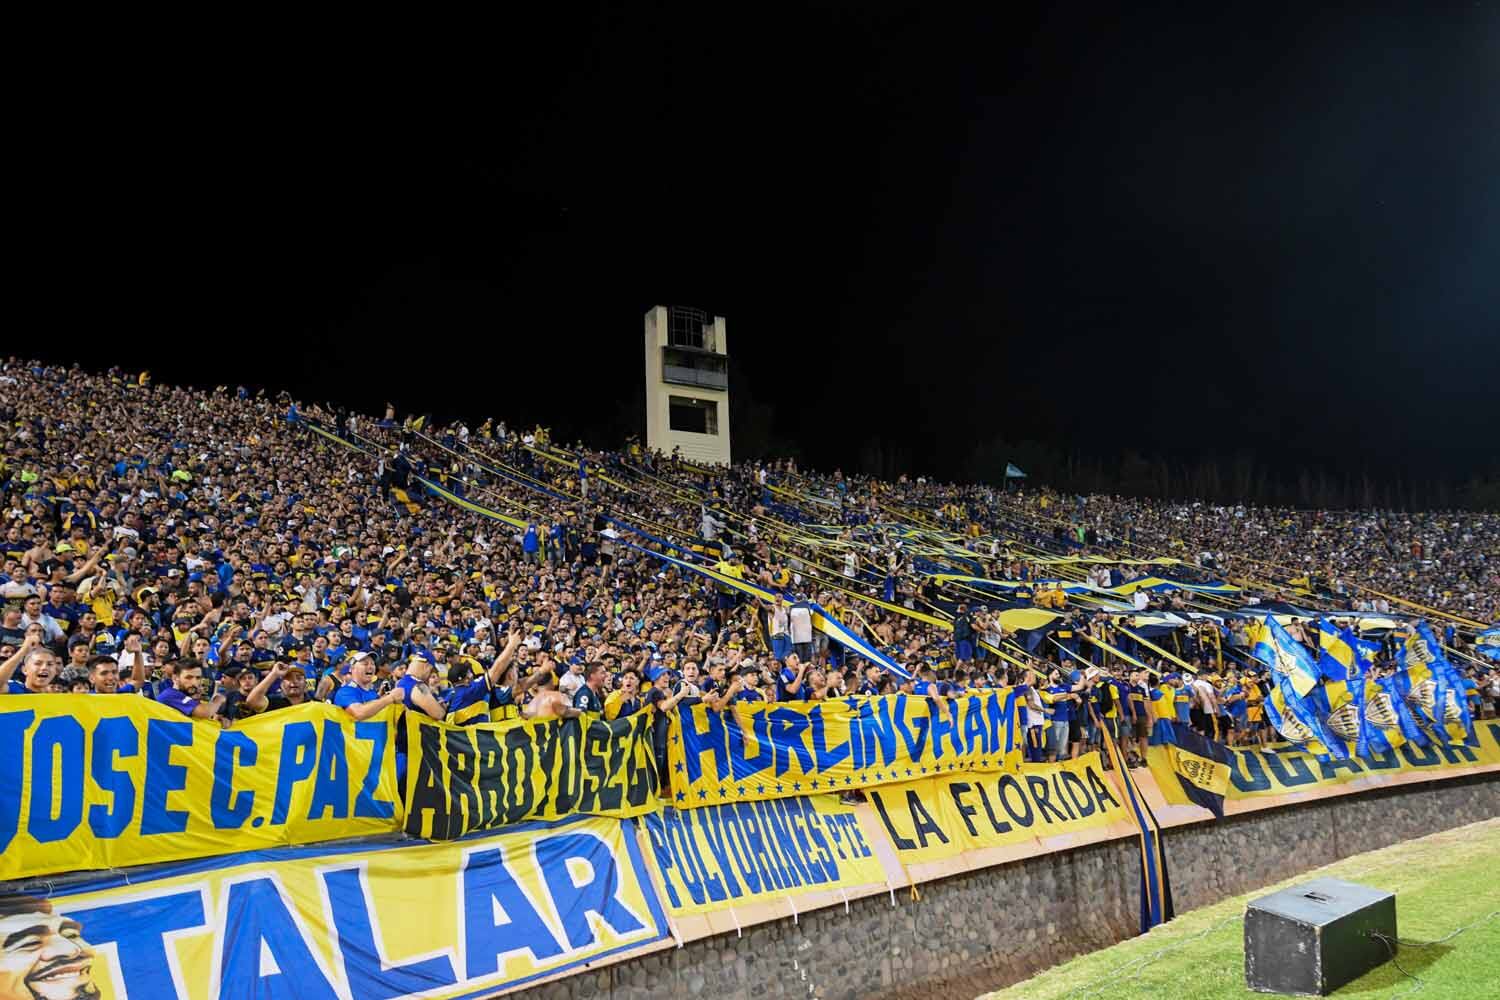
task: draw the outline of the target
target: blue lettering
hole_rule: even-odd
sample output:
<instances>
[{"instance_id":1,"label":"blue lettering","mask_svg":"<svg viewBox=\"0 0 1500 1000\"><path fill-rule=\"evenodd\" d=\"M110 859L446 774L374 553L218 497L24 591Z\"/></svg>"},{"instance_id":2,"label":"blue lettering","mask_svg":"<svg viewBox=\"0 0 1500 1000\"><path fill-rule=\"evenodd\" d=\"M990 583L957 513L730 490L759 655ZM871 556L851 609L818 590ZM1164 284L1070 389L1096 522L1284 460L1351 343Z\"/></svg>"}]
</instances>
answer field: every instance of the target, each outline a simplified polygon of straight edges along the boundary
<instances>
[{"instance_id":1,"label":"blue lettering","mask_svg":"<svg viewBox=\"0 0 1500 1000\"><path fill-rule=\"evenodd\" d=\"M33 737L30 810L28 824L29 833L39 844L67 839L82 821L84 790L84 729L73 716L56 716L41 720ZM58 817L50 815L54 789L61 791ZM60 772L54 772L54 749L61 753Z\"/></svg>"},{"instance_id":2,"label":"blue lettering","mask_svg":"<svg viewBox=\"0 0 1500 1000\"><path fill-rule=\"evenodd\" d=\"M658 868L662 875L662 882L665 887L672 908L678 908L682 905L673 881L668 873L676 868L673 858L673 853L667 841L662 812L652 812L641 817L645 827Z\"/></svg>"},{"instance_id":3,"label":"blue lettering","mask_svg":"<svg viewBox=\"0 0 1500 1000\"><path fill-rule=\"evenodd\" d=\"M441 955L404 965L387 965L384 959L381 944L376 938L362 871L359 867L323 873L347 981L351 987L352 1000L389 1000L456 984L456 978L451 960Z\"/></svg>"},{"instance_id":4,"label":"blue lettering","mask_svg":"<svg viewBox=\"0 0 1500 1000\"><path fill-rule=\"evenodd\" d=\"M983 754L987 755L993 753L989 735L981 709L982 705L975 699L964 699L965 708L963 725L964 729L963 738L969 752L973 752L977 749Z\"/></svg>"},{"instance_id":5,"label":"blue lettering","mask_svg":"<svg viewBox=\"0 0 1500 1000\"><path fill-rule=\"evenodd\" d=\"M716 780L722 782L729 773L729 736L724 723L722 713L695 706L692 710L686 710L680 713L679 725L682 733L688 781L690 785L698 780L702 772L702 760L705 754L712 754ZM707 730L700 732L696 726L699 721L706 723Z\"/></svg>"},{"instance_id":6,"label":"blue lettering","mask_svg":"<svg viewBox=\"0 0 1500 1000\"><path fill-rule=\"evenodd\" d=\"M957 712L957 704L944 700L929 700L928 705L931 722L931 742L934 759L942 760L943 754L943 742L946 737L949 741L955 755L962 755L963 749L959 743L958 721L953 714Z\"/></svg>"},{"instance_id":7,"label":"blue lettering","mask_svg":"<svg viewBox=\"0 0 1500 1000\"><path fill-rule=\"evenodd\" d=\"M872 709L868 703L862 704L860 712L861 742L864 751L863 768L875 763L874 752L878 747L882 763L888 766L895 760L897 751L896 728L892 716L892 706L895 699L891 697L882 697Z\"/></svg>"},{"instance_id":8,"label":"blue lettering","mask_svg":"<svg viewBox=\"0 0 1500 1000\"><path fill-rule=\"evenodd\" d=\"M909 702L906 695L895 696L894 722L907 750L910 760L915 761L921 760L924 755L931 719L925 714L914 719L915 733L908 729L906 721L906 710Z\"/></svg>"},{"instance_id":9,"label":"blue lettering","mask_svg":"<svg viewBox=\"0 0 1500 1000\"><path fill-rule=\"evenodd\" d=\"M1430 744L1420 747L1412 743L1407 743L1400 748L1401 754L1411 766L1426 767L1436 765L1439 760L1437 752Z\"/></svg>"},{"instance_id":10,"label":"blue lettering","mask_svg":"<svg viewBox=\"0 0 1500 1000\"><path fill-rule=\"evenodd\" d=\"M66 910L65 915L82 925L84 938L95 948L114 943L124 986L118 995L160 998L177 998L176 987L172 980L164 939L165 934L204 926L205 919L201 892L192 891L80 910Z\"/></svg>"},{"instance_id":11,"label":"blue lettering","mask_svg":"<svg viewBox=\"0 0 1500 1000\"><path fill-rule=\"evenodd\" d=\"M791 769L791 757L794 752L805 775L814 773L813 759L802 738L802 734L809 726L809 719L799 711L786 708L777 708L769 713L771 725L770 737L774 752L774 775L780 777Z\"/></svg>"},{"instance_id":12,"label":"blue lettering","mask_svg":"<svg viewBox=\"0 0 1500 1000\"><path fill-rule=\"evenodd\" d=\"M1471 763L1476 762L1478 758L1467 745L1461 744L1455 745L1439 742L1438 749L1449 764L1458 764L1460 760Z\"/></svg>"},{"instance_id":13,"label":"blue lettering","mask_svg":"<svg viewBox=\"0 0 1500 1000\"><path fill-rule=\"evenodd\" d=\"M342 819L347 817L349 800L349 771L341 726L335 720L325 720L323 737L311 800L308 811L308 820L322 820L330 809L334 818Z\"/></svg>"},{"instance_id":14,"label":"blue lettering","mask_svg":"<svg viewBox=\"0 0 1500 1000\"><path fill-rule=\"evenodd\" d=\"M729 897L737 898L742 895L742 891L733 874L733 862L731 849L727 843L726 836L722 820L723 809L717 806L712 808L693 810L699 816L699 825L709 846L712 855L722 875L727 893Z\"/></svg>"},{"instance_id":15,"label":"blue lettering","mask_svg":"<svg viewBox=\"0 0 1500 1000\"><path fill-rule=\"evenodd\" d=\"M586 915L594 912L618 935L643 930L644 926L624 905L618 897L619 881L615 860L606 843L596 835L585 833L568 833L551 836L537 846L537 854L542 863L543 876L564 926L571 947L576 950L592 945L596 941ZM584 860L592 873L585 883L574 883L568 860Z\"/></svg>"},{"instance_id":16,"label":"blue lettering","mask_svg":"<svg viewBox=\"0 0 1500 1000\"><path fill-rule=\"evenodd\" d=\"M816 766L819 773L827 773L851 755L851 748L848 741L839 744L832 750L828 750L823 713L824 705L818 705L810 711L813 747L816 759Z\"/></svg>"},{"instance_id":17,"label":"blue lettering","mask_svg":"<svg viewBox=\"0 0 1500 1000\"><path fill-rule=\"evenodd\" d=\"M1338 770L1347 769L1354 775L1365 773L1353 757L1345 759L1331 758L1327 760L1319 760L1319 764L1321 775L1324 780L1329 780L1335 777Z\"/></svg>"},{"instance_id":18,"label":"blue lettering","mask_svg":"<svg viewBox=\"0 0 1500 1000\"><path fill-rule=\"evenodd\" d=\"M186 828L189 813L185 810L167 809L167 800L170 792L183 790L186 786L187 767L170 762L172 749L177 746L191 746L193 742L192 723L150 719L147 728L146 769L141 834L182 833Z\"/></svg>"},{"instance_id":19,"label":"blue lettering","mask_svg":"<svg viewBox=\"0 0 1500 1000\"><path fill-rule=\"evenodd\" d=\"M1268 791L1271 787L1271 783L1261 763L1259 754L1252 752L1230 750L1231 776L1232 786L1242 792Z\"/></svg>"},{"instance_id":20,"label":"blue lettering","mask_svg":"<svg viewBox=\"0 0 1500 1000\"><path fill-rule=\"evenodd\" d=\"M336 992L322 972L276 884L270 878L257 878L229 885L226 917L221 937L219 1000L338 1000Z\"/></svg>"},{"instance_id":21,"label":"blue lettering","mask_svg":"<svg viewBox=\"0 0 1500 1000\"><path fill-rule=\"evenodd\" d=\"M277 775L277 782L271 823L281 825L286 822L294 787L312 774L317 761L317 735L312 723L307 721L287 723L282 732L282 743Z\"/></svg>"},{"instance_id":22,"label":"blue lettering","mask_svg":"<svg viewBox=\"0 0 1500 1000\"><path fill-rule=\"evenodd\" d=\"M737 781L771 767L774 759L774 750L769 733L769 717L764 708L750 710L751 727L759 751L753 758L745 754L745 738L742 726L738 724L727 726L730 761L734 764L733 773Z\"/></svg>"},{"instance_id":23,"label":"blue lettering","mask_svg":"<svg viewBox=\"0 0 1500 1000\"><path fill-rule=\"evenodd\" d=\"M495 974L499 970L503 957L527 950L537 962L562 954L562 949L529 899L505 866L502 851L496 848L472 853L467 857L463 874L463 929L466 979L474 979Z\"/></svg>"},{"instance_id":24,"label":"blue lettering","mask_svg":"<svg viewBox=\"0 0 1500 1000\"><path fill-rule=\"evenodd\" d=\"M125 830L133 816L135 801L135 788L132 778L127 772L114 768L116 757L135 757L139 752L139 733L131 718L113 717L100 720L93 733L91 771L93 781L100 790L111 797L110 804L97 803L89 806L89 824L94 835L102 839L116 838Z\"/></svg>"},{"instance_id":25,"label":"blue lettering","mask_svg":"<svg viewBox=\"0 0 1500 1000\"><path fill-rule=\"evenodd\" d=\"M785 799L755 804L760 818L760 827L769 852L786 873L791 886L795 887L811 881L801 859L796 853L784 808Z\"/></svg>"},{"instance_id":26,"label":"blue lettering","mask_svg":"<svg viewBox=\"0 0 1500 1000\"><path fill-rule=\"evenodd\" d=\"M1305 755L1286 755L1273 753L1264 755L1263 760L1275 781L1282 786L1296 786L1315 783L1316 779L1310 769Z\"/></svg>"},{"instance_id":27,"label":"blue lettering","mask_svg":"<svg viewBox=\"0 0 1500 1000\"><path fill-rule=\"evenodd\" d=\"M226 731L221 733L215 747L214 778L210 804L211 818L215 829L240 829L249 817L254 805L255 793L250 789L236 794L234 787L234 773L237 766L254 767L258 756L258 745L244 733Z\"/></svg>"},{"instance_id":28,"label":"blue lettering","mask_svg":"<svg viewBox=\"0 0 1500 1000\"><path fill-rule=\"evenodd\" d=\"M754 807L756 803L737 803L735 806L748 853L754 858L762 877L762 883L766 891L791 887L790 879L780 867L774 855L767 850L762 838L762 825Z\"/></svg>"},{"instance_id":29,"label":"blue lettering","mask_svg":"<svg viewBox=\"0 0 1500 1000\"><path fill-rule=\"evenodd\" d=\"M693 849L691 831L680 810L672 810L666 820L668 834L677 868L683 884L693 903L702 905L706 900L703 884L704 878L699 867L699 862Z\"/></svg>"},{"instance_id":30,"label":"blue lettering","mask_svg":"<svg viewBox=\"0 0 1500 1000\"><path fill-rule=\"evenodd\" d=\"M25 759L25 734L35 717L33 709L24 711L0 713L0 852L9 846L18 830L22 798L25 788L22 776Z\"/></svg>"},{"instance_id":31,"label":"blue lettering","mask_svg":"<svg viewBox=\"0 0 1500 1000\"><path fill-rule=\"evenodd\" d=\"M387 800L377 799L376 794L380 777L383 772L385 760L385 751L389 736L389 725L383 721L365 721L354 723L354 733L356 740L372 742L372 757L370 766L362 782L355 801L354 814L356 818L388 819L394 817L394 802Z\"/></svg>"},{"instance_id":32,"label":"blue lettering","mask_svg":"<svg viewBox=\"0 0 1500 1000\"><path fill-rule=\"evenodd\" d=\"M756 859L748 848L737 810L731 806L717 811L718 821L724 830L725 838L733 853L740 878L745 884L747 891L752 894L760 892L761 877L756 867Z\"/></svg>"},{"instance_id":33,"label":"blue lettering","mask_svg":"<svg viewBox=\"0 0 1500 1000\"><path fill-rule=\"evenodd\" d=\"M1388 747L1383 750L1369 754L1363 761L1366 767L1372 770L1399 769L1400 761L1396 748Z\"/></svg>"}]
</instances>

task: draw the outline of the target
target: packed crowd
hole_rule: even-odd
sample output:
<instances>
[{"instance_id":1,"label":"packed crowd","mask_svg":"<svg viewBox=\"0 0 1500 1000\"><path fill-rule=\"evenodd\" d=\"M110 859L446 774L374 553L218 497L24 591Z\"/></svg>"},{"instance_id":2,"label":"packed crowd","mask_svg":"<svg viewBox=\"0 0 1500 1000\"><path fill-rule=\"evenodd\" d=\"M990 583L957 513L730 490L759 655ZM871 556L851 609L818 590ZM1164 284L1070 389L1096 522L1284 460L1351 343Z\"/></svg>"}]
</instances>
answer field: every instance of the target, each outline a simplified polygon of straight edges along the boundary
<instances>
[{"instance_id":1,"label":"packed crowd","mask_svg":"<svg viewBox=\"0 0 1500 1000\"><path fill-rule=\"evenodd\" d=\"M0 557L0 693L131 693L224 725L311 701L327 701L362 719L391 704L459 724L516 716L667 714L682 705L835 698L900 692L942 699L977 689L1024 685L1030 758L1058 760L1097 746L1105 729L1141 758L1153 725L1178 716L1229 742L1265 740L1264 685L1235 626L1194 621L1171 632L1172 657L1157 656L1116 630L1110 611L1224 610L1182 590L1137 591L1119 606L1072 597L1054 578L1113 588L1159 571L1130 557L1167 554L1185 560L1176 577L1250 581L1236 601L1298 600L1315 609L1394 610L1375 590L1485 622L1500 618L1500 519L1493 515L1316 513L1155 505L1137 501L804 473L790 462L748 463L708 471L629 441L614 451L556 447L542 426L519 432L496 420L440 427L388 407L378 419L222 385L213 391L152 385L147 377L9 361L0 373L0 473L4 521ZM857 656L813 626L814 604L903 668L907 679ZM769 604L659 558L667 550L782 595ZM1023 648L1002 610L1041 607L1062 616ZM1500 701L1500 674L1464 660L1478 708ZM1002 587L938 581L937 571L1007 582ZM1107 657L1087 632L1152 667ZM1106 557L1091 565L1056 562L1079 553ZM1447 640L1462 649L1463 630L1449 628Z\"/></svg>"}]
</instances>

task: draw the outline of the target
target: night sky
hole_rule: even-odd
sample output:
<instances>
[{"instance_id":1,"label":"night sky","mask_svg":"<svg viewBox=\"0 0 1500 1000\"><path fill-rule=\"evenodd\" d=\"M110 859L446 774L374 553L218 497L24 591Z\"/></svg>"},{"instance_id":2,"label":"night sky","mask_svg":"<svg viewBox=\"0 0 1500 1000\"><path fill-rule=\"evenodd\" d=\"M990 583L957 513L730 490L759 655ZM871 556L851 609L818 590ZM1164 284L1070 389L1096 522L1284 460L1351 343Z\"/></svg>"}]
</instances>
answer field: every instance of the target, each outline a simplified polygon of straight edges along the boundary
<instances>
[{"instance_id":1,"label":"night sky","mask_svg":"<svg viewBox=\"0 0 1500 1000\"><path fill-rule=\"evenodd\" d=\"M1001 10L983 20L952 21L932 3L907 14L831 13L617 12L492 28L361 48L347 69L326 49L307 75L273 58L199 59L212 84L170 73L138 96L129 77L92 89L90 121L24 153L44 222L15 278L42 305L40 335L5 352L152 369L158 380L266 385L375 412L389 398L404 410L550 424L563 435L617 443L641 382L641 314L655 302L697 306L727 317L736 395L761 403L762 441L795 441L810 463L854 469L876 441L915 472L960 476L974 447L1000 438L1107 457L1128 448L1185 461L1245 452L1276 468L1464 477L1496 465L1500 432L1500 4L1489 2L1269 17L1260 5L1186 13Z\"/></svg>"}]
</instances>

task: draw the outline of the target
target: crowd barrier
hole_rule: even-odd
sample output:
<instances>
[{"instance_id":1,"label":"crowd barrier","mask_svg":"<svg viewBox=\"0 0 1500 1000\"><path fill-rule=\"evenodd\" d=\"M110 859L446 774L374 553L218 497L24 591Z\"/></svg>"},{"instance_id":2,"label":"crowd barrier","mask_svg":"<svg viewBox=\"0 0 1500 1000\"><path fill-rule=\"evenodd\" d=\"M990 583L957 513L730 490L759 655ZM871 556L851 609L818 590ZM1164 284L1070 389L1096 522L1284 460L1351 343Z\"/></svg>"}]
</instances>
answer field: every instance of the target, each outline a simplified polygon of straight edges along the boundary
<instances>
[{"instance_id":1,"label":"crowd barrier","mask_svg":"<svg viewBox=\"0 0 1500 1000\"><path fill-rule=\"evenodd\" d=\"M634 805L631 759L642 733L631 720L601 723L498 723L466 732L407 718L407 788L444 801L442 815L461 817L457 839L271 848L294 836L334 837L411 829L386 767L361 770L394 754L396 718L382 716L359 728L316 706L284 718L308 728L279 734L191 725L192 738L152 736L153 723L172 722L151 706L123 706L90 718L64 699L39 696L0 720L9 775L0 793L9 838L4 856L10 878L33 866L55 866L67 842L83 857L133 864L193 848L234 853L50 885L44 879L8 886L7 913L36 908L38 922L74 920L83 960L71 966L115 999L281 996L295 975L298 996L389 997L417 993L442 999L488 995L712 935L879 893L904 892L924 881L1097 842L1135 836L1119 773L1104 770L1097 753L1061 764L935 773L879 783L856 805L826 793L714 802L683 809L652 794L643 806ZM1303 755L1235 749L1225 812L1259 809L1405 783L1500 771L1500 722L1484 721L1466 747L1399 749L1393 759L1325 765ZM1189 803L1160 751L1153 750L1152 768L1132 773L1164 827L1213 821L1207 810ZM589 794L613 815L571 815L485 827L510 814L544 818L561 795L569 803ZM88 837L61 818L79 812L115 817L122 837ZM389 817L361 816L360 802L393 805ZM49 774L67 776L47 797L32 782ZM183 814L170 830L142 816ZM251 774L250 758L275 765ZM281 816L274 831L255 819ZM430 833L436 805L421 823ZM133 855L113 843L128 837Z\"/></svg>"}]
</instances>

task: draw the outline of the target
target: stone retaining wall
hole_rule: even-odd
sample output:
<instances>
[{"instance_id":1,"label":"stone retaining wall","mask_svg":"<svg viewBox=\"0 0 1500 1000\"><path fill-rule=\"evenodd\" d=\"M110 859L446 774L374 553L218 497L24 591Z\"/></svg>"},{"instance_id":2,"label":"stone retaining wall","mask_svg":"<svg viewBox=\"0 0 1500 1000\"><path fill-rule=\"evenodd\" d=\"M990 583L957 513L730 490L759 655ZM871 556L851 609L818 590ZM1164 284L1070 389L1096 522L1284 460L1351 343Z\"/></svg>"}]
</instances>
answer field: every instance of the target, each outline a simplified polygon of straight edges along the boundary
<instances>
[{"instance_id":1,"label":"stone retaining wall","mask_svg":"<svg viewBox=\"0 0 1500 1000\"><path fill-rule=\"evenodd\" d=\"M873 897L787 919L745 929L743 936L721 935L577 975L514 995L533 1000L642 1000L666 997L707 997L713 1000L773 1000L780 997L965 999L1007 985L1076 955L1112 944L1136 933L1139 908L1139 848L1134 839L1092 845L918 885L917 892ZM1335 798L1170 829L1165 837L1174 899L1178 911L1200 907L1346 857L1500 814L1500 776L1482 775Z\"/></svg>"}]
</instances>

